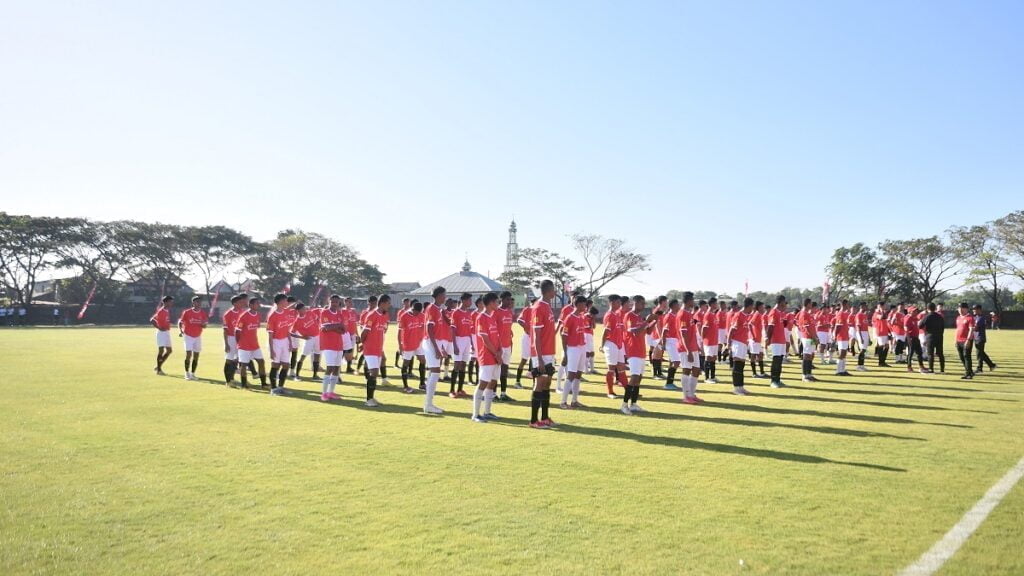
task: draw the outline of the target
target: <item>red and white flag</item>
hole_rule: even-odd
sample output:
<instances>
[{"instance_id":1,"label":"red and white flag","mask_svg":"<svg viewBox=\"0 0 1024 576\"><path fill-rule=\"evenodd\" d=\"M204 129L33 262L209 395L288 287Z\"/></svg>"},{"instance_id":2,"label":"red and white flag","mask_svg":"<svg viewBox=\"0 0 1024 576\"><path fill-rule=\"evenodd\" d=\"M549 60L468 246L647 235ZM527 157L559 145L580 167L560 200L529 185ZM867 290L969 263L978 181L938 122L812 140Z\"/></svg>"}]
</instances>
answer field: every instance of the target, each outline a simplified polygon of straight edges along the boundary
<instances>
[{"instance_id":1,"label":"red and white flag","mask_svg":"<svg viewBox=\"0 0 1024 576\"><path fill-rule=\"evenodd\" d=\"M77 320L82 320L94 296L96 289L96 284L94 283L82 307L77 315Z\"/></svg>"},{"instance_id":2,"label":"red and white flag","mask_svg":"<svg viewBox=\"0 0 1024 576\"><path fill-rule=\"evenodd\" d=\"M746 298L749 294L749 280L745 280L745 290L744 295Z\"/></svg>"},{"instance_id":3,"label":"red and white flag","mask_svg":"<svg viewBox=\"0 0 1024 576\"><path fill-rule=\"evenodd\" d=\"M830 291L830 285L827 279L823 284L822 297L822 303L824 304L829 301Z\"/></svg>"},{"instance_id":4,"label":"red and white flag","mask_svg":"<svg viewBox=\"0 0 1024 576\"><path fill-rule=\"evenodd\" d=\"M315 307L316 306L318 299L324 287L323 283L318 285L316 290L313 296L312 295L310 306Z\"/></svg>"},{"instance_id":5,"label":"red and white flag","mask_svg":"<svg viewBox=\"0 0 1024 576\"><path fill-rule=\"evenodd\" d=\"M215 292L210 307L208 314L208 318L212 318L213 314L214 314L215 308L219 298L219 292Z\"/></svg>"}]
</instances>

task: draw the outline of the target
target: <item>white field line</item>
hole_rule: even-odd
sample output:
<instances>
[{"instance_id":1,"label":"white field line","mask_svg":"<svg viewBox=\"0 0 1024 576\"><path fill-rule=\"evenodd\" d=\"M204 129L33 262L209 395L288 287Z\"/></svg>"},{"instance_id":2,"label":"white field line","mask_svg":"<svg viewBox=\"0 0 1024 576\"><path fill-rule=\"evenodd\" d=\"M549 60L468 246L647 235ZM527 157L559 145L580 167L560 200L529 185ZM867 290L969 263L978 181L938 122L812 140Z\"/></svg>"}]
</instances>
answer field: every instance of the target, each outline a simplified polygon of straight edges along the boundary
<instances>
[{"instance_id":1,"label":"white field line","mask_svg":"<svg viewBox=\"0 0 1024 576\"><path fill-rule=\"evenodd\" d=\"M959 549L984 521L993 510L1024 475L1024 457L1004 475L948 532L915 562L899 572L899 576L929 576L935 574Z\"/></svg>"}]
</instances>

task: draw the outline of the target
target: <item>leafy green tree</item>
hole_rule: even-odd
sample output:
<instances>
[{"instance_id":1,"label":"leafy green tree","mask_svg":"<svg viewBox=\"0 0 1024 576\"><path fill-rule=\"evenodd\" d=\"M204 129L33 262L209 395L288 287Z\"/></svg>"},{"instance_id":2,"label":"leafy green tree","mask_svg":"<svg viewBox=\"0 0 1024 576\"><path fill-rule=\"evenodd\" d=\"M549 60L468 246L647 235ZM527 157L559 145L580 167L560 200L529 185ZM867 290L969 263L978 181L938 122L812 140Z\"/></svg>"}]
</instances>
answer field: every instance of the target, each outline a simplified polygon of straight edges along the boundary
<instances>
[{"instance_id":1,"label":"leafy green tree","mask_svg":"<svg viewBox=\"0 0 1024 576\"><path fill-rule=\"evenodd\" d=\"M26 307L30 306L38 276L42 271L54 268L60 260L62 251L69 242L73 242L76 232L84 225L84 220L76 218L35 217L24 215L11 215L0 211L0 278L14 301Z\"/></svg>"},{"instance_id":2,"label":"leafy green tree","mask_svg":"<svg viewBox=\"0 0 1024 576\"><path fill-rule=\"evenodd\" d=\"M635 252L620 239L608 238L595 234L574 234L571 238L573 247L583 267L583 280L581 287L589 297L596 295L608 284L621 277L631 277L635 274L650 269L649 256Z\"/></svg>"},{"instance_id":3,"label":"leafy green tree","mask_svg":"<svg viewBox=\"0 0 1024 576\"><path fill-rule=\"evenodd\" d=\"M1000 296L1005 269L1004 244L997 238L995 224L991 225L978 225L966 227L954 227L950 231L954 251L963 264L966 271L966 285L980 290L986 294L986 299L997 313L1001 314L1006 303ZM1011 297L1008 305L1012 305Z\"/></svg>"},{"instance_id":4,"label":"leafy green tree","mask_svg":"<svg viewBox=\"0 0 1024 576\"><path fill-rule=\"evenodd\" d=\"M960 275L962 269L960 260L956 252L948 242L938 236L906 240L886 240L879 245L879 250L883 257L882 265L888 274L887 291L890 296L899 295L904 300L910 299L903 292L909 289L912 298L916 298L920 303L932 302L954 289L949 283Z\"/></svg>"}]
</instances>

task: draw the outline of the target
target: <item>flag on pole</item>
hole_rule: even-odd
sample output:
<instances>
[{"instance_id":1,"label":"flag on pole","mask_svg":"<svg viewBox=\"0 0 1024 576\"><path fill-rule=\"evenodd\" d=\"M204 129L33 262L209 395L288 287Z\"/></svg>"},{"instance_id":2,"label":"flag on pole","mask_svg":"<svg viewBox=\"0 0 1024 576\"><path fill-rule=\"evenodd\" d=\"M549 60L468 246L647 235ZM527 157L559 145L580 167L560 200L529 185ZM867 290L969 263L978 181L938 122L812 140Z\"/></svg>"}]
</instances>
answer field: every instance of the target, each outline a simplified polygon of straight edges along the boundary
<instances>
[{"instance_id":1,"label":"flag on pole","mask_svg":"<svg viewBox=\"0 0 1024 576\"><path fill-rule=\"evenodd\" d=\"M210 308L208 314L208 318L212 318L217 303L219 298L219 291L214 293L214 296L211 302Z\"/></svg>"},{"instance_id":2,"label":"flag on pole","mask_svg":"<svg viewBox=\"0 0 1024 576\"><path fill-rule=\"evenodd\" d=\"M825 304L829 302L830 292L830 285L827 279L823 282L822 299L822 304Z\"/></svg>"},{"instance_id":3,"label":"flag on pole","mask_svg":"<svg viewBox=\"0 0 1024 576\"><path fill-rule=\"evenodd\" d=\"M95 282L89 293L82 307L77 315L77 320L82 320L94 296L96 288L96 284Z\"/></svg>"},{"instance_id":4,"label":"flag on pole","mask_svg":"<svg viewBox=\"0 0 1024 576\"><path fill-rule=\"evenodd\" d=\"M313 307L315 307L317 303L319 295L320 295L324 287L324 283L320 283L317 287L316 291L312 297L310 305Z\"/></svg>"},{"instance_id":5,"label":"flag on pole","mask_svg":"<svg viewBox=\"0 0 1024 576\"><path fill-rule=\"evenodd\" d=\"M745 288L744 297L750 296L749 295L749 280L745 280Z\"/></svg>"}]
</instances>

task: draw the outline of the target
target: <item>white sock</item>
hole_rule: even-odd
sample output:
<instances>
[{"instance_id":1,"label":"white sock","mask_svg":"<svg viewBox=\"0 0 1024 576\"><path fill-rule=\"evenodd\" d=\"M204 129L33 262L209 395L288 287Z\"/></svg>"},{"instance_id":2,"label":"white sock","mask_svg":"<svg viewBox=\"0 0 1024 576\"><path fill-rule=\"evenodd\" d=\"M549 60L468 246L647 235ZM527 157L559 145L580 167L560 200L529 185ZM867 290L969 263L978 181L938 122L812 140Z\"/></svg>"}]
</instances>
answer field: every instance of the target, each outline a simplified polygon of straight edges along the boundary
<instances>
[{"instance_id":1,"label":"white sock","mask_svg":"<svg viewBox=\"0 0 1024 576\"><path fill-rule=\"evenodd\" d=\"M578 403L578 401L580 390L580 379L574 379L572 383L572 403Z\"/></svg>"},{"instance_id":2,"label":"white sock","mask_svg":"<svg viewBox=\"0 0 1024 576\"><path fill-rule=\"evenodd\" d=\"M424 403L424 409L425 409L433 405L433 400L436 389L436 385L439 379L440 373L430 372L426 382L426 391Z\"/></svg>"},{"instance_id":3,"label":"white sock","mask_svg":"<svg viewBox=\"0 0 1024 576\"><path fill-rule=\"evenodd\" d=\"M698 378L696 377L691 376L691 385L690 394L693 398L694 397L696 396L696 391L698 383Z\"/></svg>"},{"instance_id":4,"label":"white sock","mask_svg":"<svg viewBox=\"0 0 1024 576\"><path fill-rule=\"evenodd\" d=\"M483 395L483 391L480 387L480 385L477 385L474 391L473 396L473 416L476 417L481 415L480 410L481 403Z\"/></svg>"},{"instance_id":5,"label":"white sock","mask_svg":"<svg viewBox=\"0 0 1024 576\"><path fill-rule=\"evenodd\" d=\"M839 359L837 362L837 371L840 372L844 372L846 368L846 360L844 359Z\"/></svg>"},{"instance_id":6,"label":"white sock","mask_svg":"<svg viewBox=\"0 0 1024 576\"><path fill-rule=\"evenodd\" d=\"M322 381L322 395L326 395L329 391L330 381L331 377L325 374Z\"/></svg>"},{"instance_id":7,"label":"white sock","mask_svg":"<svg viewBox=\"0 0 1024 576\"><path fill-rule=\"evenodd\" d=\"M492 403L495 396L495 390L491 389L487 389L484 393L484 414L490 414L492 409Z\"/></svg>"},{"instance_id":8,"label":"white sock","mask_svg":"<svg viewBox=\"0 0 1024 576\"><path fill-rule=\"evenodd\" d=\"M565 384L565 385L561 387L561 404L566 404L568 396L571 390L571 382Z\"/></svg>"}]
</instances>

